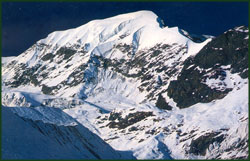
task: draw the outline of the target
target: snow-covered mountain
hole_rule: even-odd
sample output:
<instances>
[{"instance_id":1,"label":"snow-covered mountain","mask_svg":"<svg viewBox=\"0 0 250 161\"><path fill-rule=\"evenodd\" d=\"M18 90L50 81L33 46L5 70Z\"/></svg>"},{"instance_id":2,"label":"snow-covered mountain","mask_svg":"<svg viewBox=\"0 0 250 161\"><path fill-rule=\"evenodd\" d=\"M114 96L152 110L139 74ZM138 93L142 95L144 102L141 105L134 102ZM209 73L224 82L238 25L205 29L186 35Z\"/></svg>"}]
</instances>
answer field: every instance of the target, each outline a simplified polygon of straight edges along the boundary
<instances>
[{"instance_id":1,"label":"snow-covered mountain","mask_svg":"<svg viewBox=\"0 0 250 161\"><path fill-rule=\"evenodd\" d=\"M59 108L82 126L87 128L108 143L116 150L127 152L131 151L136 159L209 159L214 158L227 159L248 158L248 28L243 26L229 30L217 37L207 36L194 36L177 27L170 28L164 25L161 19L151 11L140 11L121 15L101 20L95 20L77 28L64 31L57 31L50 34L46 38L39 41L19 56L12 58L2 58L2 105L16 109L27 107L34 109ZM31 120L36 119L29 113L22 110L14 110L22 118L28 115ZM54 109L42 115L48 119L54 119Z\"/></svg>"}]
</instances>

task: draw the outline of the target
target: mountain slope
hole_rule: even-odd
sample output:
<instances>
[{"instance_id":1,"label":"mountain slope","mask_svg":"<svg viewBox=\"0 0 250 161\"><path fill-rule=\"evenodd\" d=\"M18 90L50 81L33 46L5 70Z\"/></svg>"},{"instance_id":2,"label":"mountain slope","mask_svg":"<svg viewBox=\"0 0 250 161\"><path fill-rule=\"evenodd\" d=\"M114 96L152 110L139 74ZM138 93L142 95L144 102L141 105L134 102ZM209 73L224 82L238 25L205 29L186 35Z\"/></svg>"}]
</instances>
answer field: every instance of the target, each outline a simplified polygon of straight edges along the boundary
<instances>
[{"instance_id":1,"label":"mountain slope","mask_svg":"<svg viewBox=\"0 0 250 161\"><path fill-rule=\"evenodd\" d=\"M177 27L171 28L161 28L159 22L158 17L153 13L149 11L142 11L118 16L112 18L92 21L75 29L65 31L55 32L51 34L46 38L39 41L29 49L19 56L15 58L2 70L3 74L3 82L5 86L16 87L24 85L29 85L41 88L43 93L57 96L83 98L101 91L113 91L116 93L128 92L120 95L131 98L139 95L143 98L137 100L137 102L145 101L145 96L151 100L157 100L156 95L165 89L157 89L157 83L156 81L159 77L167 88L168 80L177 75L180 70L185 59L199 51L209 40L199 44L193 42L184 36L180 34ZM108 85L106 90L101 89L115 77L117 82ZM128 89L123 89L129 86L136 90L135 92Z\"/></svg>"},{"instance_id":2,"label":"mountain slope","mask_svg":"<svg viewBox=\"0 0 250 161\"><path fill-rule=\"evenodd\" d=\"M177 80L171 82L168 91L168 96L174 99L178 107L183 108L188 107L199 102L204 103L210 102L215 99L220 99L226 96L228 92L235 88L240 88L245 81L247 81L248 75L248 30L245 26L241 26L230 30L219 36L215 38L211 41L205 46L200 51L195 57L191 57L184 62L184 66L182 70L178 76Z\"/></svg>"},{"instance_id":3,"label":"mountain slope","mask_svg":"<svg viewBox=\"0 0 250 161\"><path fill-rule=\"evenodd\" d=\"M46 107L44 108L37 108L33 109L22 107L24 108L18 108L14 107L10 108L2 107L2 129L2 155L3 159L120 159L124 157L128 159L131 156L121 156L122 153L114 150L110 147L97 136L89 131L88 129L82 126L60 110Z\"/></svg>"},{"instance_id":4,"label":"mountain slope","mask_svg":"<svg viewBox=\"0 0 250 161\"><path fill-rule=\"evenodd\" d=\"M175 27L164 27L161 20L152 11L141 11L125 14L102 20L95 20L74 29L53 32L17 57L6 60L2 65L2 105L18 107L20 114L27 116L22 110L23 106L35 109L52 107L59 108L105 141L117 150L132 152L134 157L138 159L237 159L248 157L248 33L248 28L243 26L237 27L226 32L217 37L195 36ZM47 119L53 118L53 114L48 113Z\"/></svg>"}]
</instances>

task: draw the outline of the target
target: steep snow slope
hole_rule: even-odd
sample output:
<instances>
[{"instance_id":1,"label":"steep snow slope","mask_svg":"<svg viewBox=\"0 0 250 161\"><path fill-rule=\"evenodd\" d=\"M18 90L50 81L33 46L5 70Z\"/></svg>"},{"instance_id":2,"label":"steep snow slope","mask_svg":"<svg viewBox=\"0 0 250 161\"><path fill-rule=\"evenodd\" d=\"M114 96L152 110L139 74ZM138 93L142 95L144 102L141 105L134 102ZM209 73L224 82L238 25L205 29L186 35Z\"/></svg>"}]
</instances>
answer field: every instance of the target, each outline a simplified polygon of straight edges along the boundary
<instances>
[{"instance_id":1,"label":"steep snow slope","mask_svg":"<svg viewBox=\"0 0 250 161\"><path fill-rule=\"evenodd\" d=\"M14 107L10 108L2 107L2 155L3 159L131 159L128 152L126 152L126 156L122 153L114 150L97 136L84 127L79 124L72 118L60 110L58 109L45 107L29 108L20 108Z\"/></svg>"},{"instance_id":2,"label":"steep snow slope","mask_svg":"<svg viewBox=\"0 0 250 161\"><path fill-rule=\"evenodd\" d=\"M137 159L237 159L248 158L248 29L242 26L229 30L217 37L209 37L200 43L193 35L184 32L176 27L171 28L163 26L160 19L153 13L149 11L139 11L101 20L95 20L77 28L64 31L57 31L51 34L46 38L39 41L22 54L2 65L2 105L20 107L15 110L20 116L36 119L36 112L29 113L30 109L22 109L23 105L34 110L45 111L40 119L48 123L53 122L60 125L64 123L63 118L57 119L53 112L39 106L59 108L71 116L81 124L110 144L115 150L131 151ZM75 125L70 120L67 125Z\"/></svg>"}]
</instances>

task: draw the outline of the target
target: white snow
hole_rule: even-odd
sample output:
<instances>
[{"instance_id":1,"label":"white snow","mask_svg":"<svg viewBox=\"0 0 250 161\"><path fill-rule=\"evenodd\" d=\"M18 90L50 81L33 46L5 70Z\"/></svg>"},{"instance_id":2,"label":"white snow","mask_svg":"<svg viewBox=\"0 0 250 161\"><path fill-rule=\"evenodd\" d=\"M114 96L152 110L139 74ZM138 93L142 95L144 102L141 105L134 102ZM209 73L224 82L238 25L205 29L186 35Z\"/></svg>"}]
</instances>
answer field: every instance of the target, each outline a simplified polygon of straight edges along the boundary
<instances>
[{"instance_id":1,"label":"white snow","mask_svg":"<svg viewBox=\"0 0 250 161\"><path fill-rule=\"evenodd\" d=\"M213 39L210 38L201 43L194 43L194 42L190 40L187 42L188 50L188 54L185 56L184 61L185 59L185 58L190 56L194 56L208 43Z\"/></svg>"},{"instance_id":2,"label":"white snow","mask_svg":"<svg viewBox=\"0 0 250 161\"><path fill-rule=\"evenodd\" d=\"M224 91L227 88L231 88L231 89L235 88L237 89L242 88L242 87L246 82L247 84L247 80L242 79L239 75L235 73L233 74L229 71L227 70L226 72L225 70L226 76L224 80L220 80L219 78L217 79L213 79L215 78L211 79L207 78L205 82L205 84L206 84L213 89L215 88L215 89ZM226 68L228 67L223 67Z\"/></svg>"},{"instance_id":3,"label":"white snow","mask_svg":"<svg viewBox=\"0 0 250 161\"><path fill-rule=\"evenodd\" d=\"M141 111L151 111L157 116L149 117L148 116L147 121L141 121L126 128L126 132L122 134L120 130L110 129L107 127L104 128L97 124L95 118L103 115L95 111L96 107L87 105L84 105L80 108L70 109L64 110L69 114L78 120L81 124L86 125L94 132L104 139L107 139L109 144L114 148L118 150L132 150L136 159L161 159L165 158L166 159L170 156L174 158L184 158L182 146L183 144L179 142L178 136L175 132L171 134L167 135L161 132L156 135L151 135L145 134L146 131L154 129L158 131L157 129L163 129L165 127L173 130L177 128L184 132L195 130L197 130L197 134L196 138L205 132L214 131L224 128L232 129L230 127L239 126L241 117L247 117L248 111L248 84L244 84L239 90L235 89L224 98L220 100L216 100L210 103L199 103L188 108L180 110L175 108L173 111L164 111L160 110L155 107L148 104L132 106L127 105L127 108L118 107L115 102L119 100L113 100L109 105L105 101L101 102L99 106L104 107L106 106L113 107L113 112L121 112L123 118L132 112ZM133 126L140 128L144 127L144 131L138 131L134 133L129 133L128 128ZM158 149L160 145L165 146L165 150L170 149L169 151L164 151L163 148ZM157 118L162 121L156 122L152 120ZM119 134L117 139L108 139L117 136L117 132ZM177 126L178 124L184 124L179 129ZM145 141L138 143L142 138ZM198 156L190 157L194 159ZM235 135L231 134L234 139ZM205 158L201 156L197 158Z\"/></svg>"},{"instance_id":4,"label":"white snow","mask_svg":"<svg viewBox=\"0 0 250 161\"><path fill-rule=\"evenodd\" d=\"M15 57L16 56L11 56L9 57L2 57L1 62L2 60L2 64L6 64L13 60Z\"/></svg>"},{"instance_id":5,"label":"white snow","mask_svg":"<svg viewBox=\"0 0 250 161\"><path fill-rule=\"evenodd\" d=\"M166 92L162 95L173 108L172 112L159 109L154 105L156 100L150 101L145 97L150 93L138 89L142 82L136 78L129 78L109 68L101 69L97 66L98 62L88 63L95 56L116 60L122 59L129 60L157 45L166 44L171 46L162 52L156 61L161 61L162 57L168 57L166 61L162 62L165 67L175 67L177 75L171 77L161 90L166 90L170 81L175 80L184 65L176 62L183 62L190 56L194 57L214 37L208 36L207 40L201 43L195 43L179 33L178 27L170 27L161 28L157 20L157 15L150 11L139 11L132 13L124 14L102 20L95 20L76 28L63 31L57 31L50 34L17 57L2 59L2 81L12 81L18 66L6 66L12 60L18 60L17 64L25 63L30 68L38 64L46 66L47 77L38 77L42 84L36 88L32 84L15 88L2 86L2 104L11 108L4 110L6 114L4 119L8 121L17 120L21 125L17 124L17 128L8 127L4 136L19 133L25 126L30 132L30 136L26 130L20 137L31 136L31 140L24 140L18 147L15 158L20 158L20 149L26 141L30 143L25 147L29 150L38 144L32 143L33 135L38 137L38 140L42 140L41 147L45 149L45 153L48 158L63 158L80 158L77 152L73 157L70 148L60 147L54 141L43 136L25 122L21 121L20 117L67 128L72 127L84 126L107 142L116 150L122 151L121 155L122 159L127 155L133 154L136 159L206 159L216 154L215 149L220 147L223 151L227 146L225 142L238 144L237 138L245 138L248 133L246 123L240 120L248 118L248 80L240 77L238 73L232 74L228 70L231 66L221 66L226 72L225 80L215 79L206 79L203 83L218 90L233 89L226 97L207 103L199 103L185 109L179 109L173 99L169 98ZM191 141L206 133L217 131L223 128L229 129L228 134L227 140L221 143L221 147L215 144L211 146L206 156L198 156L191 154L185 154ZM131 113L139 112L153 112L154 116L150 116L123 129L108 128L108 115L112 112L121 113L121 118L125 118ZM59 89L54 96L50 95L44 95L41 91L42 85L52 86L62 86L61 82L71 83L75 81L74 77L70 76L73 72L82 74L77 77L85 81L73 86L65 86ZM61 47L68 47L77 51L71 59L61 61L62 57L54 56L53 62L40 60L47 53L55 54ZM157 78L170 77L163 72L158 74L154 68L148 71L155 75L150 92L157 88ZM113 47L118 45L127 45L132 46L132 56ZM45 146L53 143L52 151L65 153L60 156L52 155ZM106 158L110 158L113 153L103 151L99 148L99 152ZM183 141L188 136L180 136L179 133L186 133L190 134L193 129L195 135ZM141 68L133 68L127 74L137 74ZM9 145L13 147L15 143L6 139L4 146ZM31 157L42 157L37 153L42 149L37 149ZM11 151L5 149L6 159L12 155ZM130 127L137 127L138 131L130 131ZM84 64L88 64L85 70L79 67ZM224 159L234 154L223 154ZM149 63L153 62L150 56L146 58ZM223 48L214 48L214 50L223 50ZM13 112L19 116L11 116ZM204 69L197 67L200 72ZM80 45L79 49L73 45ZM237 151L234 155L241 155ZM235 30L241 31L241 27ZM24 158L29 156L25 153ZM13 135L9 137L19 137ZM46 47L42 47L45 43ZM58 107L53 108L47 106Z\"/></svg>"}]
</instances>

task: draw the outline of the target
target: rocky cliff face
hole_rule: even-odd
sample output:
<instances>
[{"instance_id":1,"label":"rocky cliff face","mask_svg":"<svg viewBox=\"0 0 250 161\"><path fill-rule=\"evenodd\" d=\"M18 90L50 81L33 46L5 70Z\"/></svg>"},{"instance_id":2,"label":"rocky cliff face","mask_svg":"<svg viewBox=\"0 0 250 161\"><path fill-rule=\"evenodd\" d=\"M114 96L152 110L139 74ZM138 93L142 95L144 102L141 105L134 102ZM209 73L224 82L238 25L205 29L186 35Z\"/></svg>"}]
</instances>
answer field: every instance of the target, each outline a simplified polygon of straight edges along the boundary
<instances>
[{"instance_id":1,"label":"rocky cliff face","mask_svg":"<svg viewBox=\"0 0 250 161\"><path fill-rule=\"evenodd\" d=\"M17 57L6 60L2 65L2 104L8 106L29 107L33 108L40 106L60 108L90 130L101 137L115 149L124 151L131 150L137 159L173 159L218 158L225 159L244 158L248 157L247 141L248 137L248 78L248 28L242 26L229 30L217 37L195 37L176 27L163 27L162 23L156 15L149 11L139 11L102 20L96 20L74 29L52 33L46 38L39 41L26 51ZM124 145L119 144L124 141Z\"/></svg>"},{"instance_id":2,"label":"rocky cliff face","mask_svg":"<svg viewBox=\"0 0 250 161\"><path fill-rule=\"evenodd\" d=\"M226 96L228 92L237 87L241 85L242 82L238 80L248 78L248 29L243 26L242 27L238 27L228 31L214 39L202 48L200 52L194 57L190 57L185 61L184 66L181 72L178 76L177 80L171 82L168 91L168 96L174 100L180 108L184 108L200 102L203 103L207 103L213 101L211 100L220 99Z\"/></svg>"}]
</instances>

